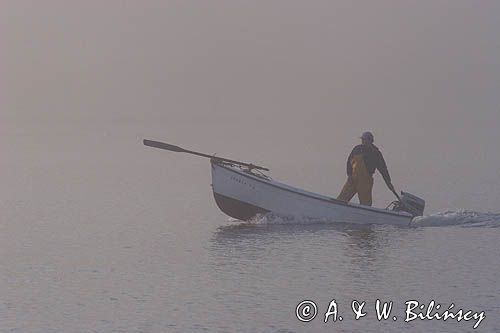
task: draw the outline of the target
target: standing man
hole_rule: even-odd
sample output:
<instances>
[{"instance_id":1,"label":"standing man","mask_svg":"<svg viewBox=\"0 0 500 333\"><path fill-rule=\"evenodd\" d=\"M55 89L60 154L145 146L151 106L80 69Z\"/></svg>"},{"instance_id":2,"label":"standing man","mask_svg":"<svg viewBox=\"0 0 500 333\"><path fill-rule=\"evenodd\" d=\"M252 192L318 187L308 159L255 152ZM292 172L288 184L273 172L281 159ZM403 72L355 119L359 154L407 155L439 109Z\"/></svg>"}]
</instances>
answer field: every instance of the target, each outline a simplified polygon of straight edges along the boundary
<instances>
[{"instance_id":1,"label":"standing man","mask_svg":"<svg viewBox=\"0 0 500 333\"><path fill-rule=\"evenodd\" d=\"M349 202L357 192L360 204L370 206L372 205L372 198L373 176L376 168L381 173L386 184L390 190L394 192L394 188L384 159L378 148L373 144L374 138L372 132L364 132L361 137L362 144L354 147L347 160L347 171L348 179L337 199L344 201Z\"/></svg>"}]
</instances>

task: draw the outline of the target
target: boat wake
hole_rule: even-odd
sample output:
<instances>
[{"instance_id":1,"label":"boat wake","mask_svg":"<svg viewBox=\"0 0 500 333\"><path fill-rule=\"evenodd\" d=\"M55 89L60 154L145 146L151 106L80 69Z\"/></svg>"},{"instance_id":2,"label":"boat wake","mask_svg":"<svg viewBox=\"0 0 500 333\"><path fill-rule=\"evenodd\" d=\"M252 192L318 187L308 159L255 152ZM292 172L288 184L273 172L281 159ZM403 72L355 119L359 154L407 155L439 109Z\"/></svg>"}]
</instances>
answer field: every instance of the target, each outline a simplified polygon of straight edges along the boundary
<instances>
[{"instance_id":1,"label":"boat wake","mask_svg":"<svg viewBox=\"0 0 500 333\"><path fill-rule=\"evenodd\" d=\"M459 210L457 211L447 211L434 214L417 217L411 222L411 227L429 227L450 226L473 227L479 227L500 228L500 214L490 213L485 213L468 210ZM289 225L326 223L330 224L332 221L313 219L309 219L289 217L284 217L272 214L265 214L263 215L258 215L250 221L245 222L245 224L270 225L282 225L287 224ZM239 220L234 219L230 220L235 222Z\"/></svg>"},{"instance_id":2,"label":"boat wake","mask_svg":"<svg viewBox=\"0 0 500 333\"><path fill-rule=\"evenodd\" d=\"M271 225L300 224L311 224L320 223L326 221L320 221L316 219L299 218L291 216L287 217L277 215L270 213L265 214L258 214L250 220L242 222L246 224L267 225ZM240 220L231 218L229 220L233 222L241 222Z\"/></svg>"},{"instance_id":3,"label":"boat wake","mask_svg":"<svg viewBox=\"0 0 500 333\"><path fill-rule=\"evenodd\" d=\"M456 211L447 211L429 215L414 218L411 224L413 227L428 226L451 226L474 227L487 227L496 228L500 227L500 214L490 213L484 213L468 210L460 210Z\"/></svg>"}]
</instances>

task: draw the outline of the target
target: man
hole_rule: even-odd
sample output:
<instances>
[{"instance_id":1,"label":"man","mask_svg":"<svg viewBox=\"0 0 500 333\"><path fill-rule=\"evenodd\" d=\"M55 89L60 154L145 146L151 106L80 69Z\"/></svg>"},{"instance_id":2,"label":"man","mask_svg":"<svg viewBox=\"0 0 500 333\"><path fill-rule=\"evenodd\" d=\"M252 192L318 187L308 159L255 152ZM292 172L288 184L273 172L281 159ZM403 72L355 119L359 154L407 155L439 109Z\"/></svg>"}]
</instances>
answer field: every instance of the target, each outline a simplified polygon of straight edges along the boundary
<instances>
[{"instance_id":1,"label":"man","mask_svg":"<svg viewBox=\"0 0 500 333\"><path fill-rule=\"evenodd\" d=\"M370 206L372 205L372 198L373 176L376 168L381 173L386 184L390 190L394 192L394 188L382 154L377 147L373 144L374 138L372 132L364 132L361 137L362 143L354 148L348 158L347 163L347 171L348 179L337 199L344 201L349 202L357 192L360 204Z\"/></svg>"}]
</instances>

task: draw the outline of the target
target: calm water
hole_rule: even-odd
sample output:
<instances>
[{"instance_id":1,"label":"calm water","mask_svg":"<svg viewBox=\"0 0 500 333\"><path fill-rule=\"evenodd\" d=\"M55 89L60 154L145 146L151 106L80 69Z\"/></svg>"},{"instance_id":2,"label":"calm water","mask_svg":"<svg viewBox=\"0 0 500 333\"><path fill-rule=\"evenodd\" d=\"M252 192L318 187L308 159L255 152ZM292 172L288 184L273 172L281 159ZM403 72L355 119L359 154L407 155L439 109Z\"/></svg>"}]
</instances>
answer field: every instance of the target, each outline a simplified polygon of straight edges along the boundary
<instances>
[{"instance_id":1,"label":"calm water","mask_svg":"<svg viewBox=\"0 0 500 333\"><path fill-rule=\"evenodd\" d=\"M470 332L476 321L404 321L405 302L414 299L427 305L432 299L446 308L452 303L465 310L484 311L486 317L475 331L486 332L500 331L500 258L499 253L500 219L498 215L466 211L442 213L419 221L416 228L402 228L383 226L364 227L263 218L250 223L234 222L218 211L211 196L208 161L172 159L142 149L139 136L122 146L99 139L86 138L89 146L79 145L76 150L70 148L50 149L43 143L32 143L27 154L27 140L22 154L11 149L9 159L2 162L2 174L0 240L0 332L350 332L354 331L375 332ZM309 323L300 322L295 315L296 305L303 300L312 300L317 304L318 316ZM390 320L378 322L373 305L377 299L395 302ZM332 299L337 301L341 321L324 323L323 317ZM352 300L366 301L366 317L356 321L350 307Z\"/></svg>"}]
</instances>

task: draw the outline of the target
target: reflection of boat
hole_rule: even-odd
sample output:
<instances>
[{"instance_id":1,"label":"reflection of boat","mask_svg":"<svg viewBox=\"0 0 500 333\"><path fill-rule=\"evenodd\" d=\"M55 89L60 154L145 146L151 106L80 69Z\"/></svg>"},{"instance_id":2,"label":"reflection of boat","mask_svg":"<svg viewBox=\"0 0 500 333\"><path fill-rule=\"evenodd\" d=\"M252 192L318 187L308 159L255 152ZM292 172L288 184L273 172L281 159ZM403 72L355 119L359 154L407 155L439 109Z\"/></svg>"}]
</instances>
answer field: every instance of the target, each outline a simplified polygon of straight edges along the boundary
<instances>
[{"instance_id":1,"label":"reflection of boat","mask_svg":"<svg viewBox=\"0 0 500 333\"><path fill-rule=\"evenodd\" d=\"M144 140L144 145L151 147L177 152L181 152L209 158L211 163L213 195L218 206L225 214L240 220L249 220L259 214L271 213L283 217L304 218L309 220L338 222L362 224L378 224L409 225L414 216L422 215L425 203L422 199L407 193L403 192L401 198L395 193L399 200L392 203L393 210L376 208L341 201L322 195L299 189L273 180L258 170L269 171L269 169L255 165L218 157L184 149L180 147L157 141Z\"/></svg>"},{"instance_id":2,"label":"reflection of boat","mask_svg":"<svg viewBox=\"0 0 500 333\"><path fill-rule=\"evenodd\" d=\"M314 220L364 224L379 224L410 225L413 215L404 211L396 211L371 207L340 201L329 197L299 189L273 180L266 176L251 169L242 168L236 165L215 159L211 160L213 194L218 207L226 214L240 220L248 220L259 214L272 213L280 216L310 219Z\"/></svg>"}]
</instances>

